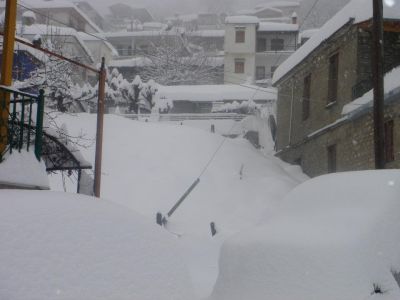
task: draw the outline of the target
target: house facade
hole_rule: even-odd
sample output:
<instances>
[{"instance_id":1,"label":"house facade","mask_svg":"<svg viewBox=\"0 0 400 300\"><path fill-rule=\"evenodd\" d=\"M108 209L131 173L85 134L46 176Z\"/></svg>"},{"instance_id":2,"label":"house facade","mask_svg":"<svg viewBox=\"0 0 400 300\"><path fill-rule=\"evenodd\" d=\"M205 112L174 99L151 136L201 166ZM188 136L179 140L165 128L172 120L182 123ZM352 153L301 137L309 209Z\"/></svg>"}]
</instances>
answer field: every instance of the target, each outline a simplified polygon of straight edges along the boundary
<instances>
[{"instance_id":1,"label":"house facade","mask_svg":"<svg viewBox=\"0 0 400 300\"><path fill-rule=\"evenodd\" d=\"M258 18L249 16L235 16L226 18L225 45L224 44L225 53L225 74L224 72L225 83L229 83L240 84L246 82L255 82L266 86L270 85L273 74L277 67L291 55L297 49L298 32L299 28L297 24L278 23L268 22L260 22Z\"/></svg>"},{"instance_id":2,"label":"house facade","mask_svg":"<svg viewBox=\"0 0 400 300\"><path fill-rule=\"evenodd\" d=\"M301 165L306 174L313 176L340 171L374 169L374 137L372 108L371 37L371 27L372 7L369 14L359 15L359 5L364 3L367 10L369 5L363 0L354 0L316 33L291 57L280 66L274 76L274 85L278 88L277 119L278 126L276 144L277 156L290 163ZM400 168L400 103L400 95L395 89L386 94L385 125L385 148L387 168ZM385 13L384 47L385 53L384 66L385 74L400 64L400 22L393 17L386 6Z\"/></svg>"}]
</instances>

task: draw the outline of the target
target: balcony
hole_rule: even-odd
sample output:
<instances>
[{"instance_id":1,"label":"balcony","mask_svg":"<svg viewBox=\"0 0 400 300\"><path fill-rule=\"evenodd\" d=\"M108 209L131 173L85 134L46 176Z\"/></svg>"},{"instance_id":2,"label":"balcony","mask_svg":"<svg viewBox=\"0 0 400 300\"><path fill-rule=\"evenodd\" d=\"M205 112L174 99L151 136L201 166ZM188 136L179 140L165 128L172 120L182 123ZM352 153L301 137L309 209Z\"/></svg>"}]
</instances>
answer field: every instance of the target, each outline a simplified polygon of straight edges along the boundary
<instances>
[{"instance_id":1,"label":"balcony","mask_svg":"<svg viewBox=\"0 0 400 300\"><path fill-rule=\"evenodd\" d=\"M44 102L44 93L42 89L38 95L26 93L10 87L0 86L0 98L1 102L0 111L2 117L0 121L2 136L0 136L0 188L44 189L48 189L48 181L45 166L41 159L43 143L43 124ZM9 97L9 105L6 105L6 97Z\"/></svg>"}]
</instances>

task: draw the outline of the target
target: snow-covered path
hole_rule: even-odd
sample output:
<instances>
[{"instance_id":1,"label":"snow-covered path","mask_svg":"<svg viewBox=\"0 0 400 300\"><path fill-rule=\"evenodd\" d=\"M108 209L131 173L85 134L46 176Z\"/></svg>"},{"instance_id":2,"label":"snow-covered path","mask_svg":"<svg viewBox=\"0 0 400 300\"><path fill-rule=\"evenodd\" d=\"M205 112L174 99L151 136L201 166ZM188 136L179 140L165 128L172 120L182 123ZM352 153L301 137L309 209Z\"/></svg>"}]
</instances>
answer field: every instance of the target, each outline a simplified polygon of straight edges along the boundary
<instances>
[{"instance_id":1,"label":"snow-covered path","mask_svg":"<svg viewBox=\"0 0 400 300\"><path fill-rule=\"evenodd\" d=\"M218 257L221 244L229 236L259 223L274 212L279 201L294 187L299 183L299 177L304 178L296 168L290 168L270 155L263 155L245 140L240 138L234 140L228 139L202 177L199 184L169 220L166 229L179 234L180 238L171 233L171 238L177 238L182 252L177 254L184 258L190 270L195 288L199 296L205 297L210 293L218 274ZM154 220L157 212L166 213L199 175L223 140L222 136L196 128L165 123L138 122L107 114L105 120L104 153L102 187L102 197L117 202ZM77 116L63 115L57 119L61 122L66 122L70 135L78 135L82 131L92 138L95 132L95 115L82 114ZM85 157L90 161L94 161L94 145L82 150ZM210 222L215 223L218 233L213 239L210 233ZM51 181L55 189L60 188L55 177ZM238 174L243 165L243 178Z\"/></svg>"}]
</instances>

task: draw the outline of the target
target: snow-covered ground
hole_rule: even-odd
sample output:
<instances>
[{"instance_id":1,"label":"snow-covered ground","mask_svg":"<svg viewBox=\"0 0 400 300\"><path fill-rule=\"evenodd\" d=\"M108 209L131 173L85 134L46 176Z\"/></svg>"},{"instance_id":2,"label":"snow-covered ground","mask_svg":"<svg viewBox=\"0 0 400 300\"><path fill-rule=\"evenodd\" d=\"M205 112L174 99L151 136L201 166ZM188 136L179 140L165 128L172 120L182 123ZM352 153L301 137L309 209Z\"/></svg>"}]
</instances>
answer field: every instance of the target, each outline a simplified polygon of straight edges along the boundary
<instances>
[{"instance_id":1,"label":"snow-covered ground","mask_svg":"<svg viewBox=\"0 0 400 300\"><path fill-rule=\"evenodd\" d=\"M278 202L293 188L306 178L297 167L288 166L269 154L263 155L245 140L240 138L235 140L227 139L213 161L201 177L198 185L169 220L166 229L171 232L171 238L177 239L180 248L178 256L183 258L188 266L197 295L203 297L210 294L218 274L218 258L220 246L225 239L236 233L259 223L273 215ZM198 127L193 122L190 126L165 123L139 122L108 114L105 119L103 175L102 180L102 196L140 213L155 223L156 212L166 214L194 181L198 178L213 155L223 142L223 137L209 132L209 124ZM94 138L96 115L83 114L77 116L63 115L58 118L58 122L66 122L70 135L79 135L82 131ZM83 150L83 155L90 161L94 161L93 145ZM214 222L218 233L215 237L211 237L210 222ZM52 188L59 188L60 184L54 180L58 178L54 176L51 180ZM244 170L241 180L240 169Z\"/></svg>"},{"instance_id":2,"label":"snow-covered ground","mask_svg":"<svg viewBox=\"0 0 400 300\"><path fill-rule=\"evenodd\" d=\"M400 273L400 170L395 170L341 173L323 176L307 181L293 190L283 201L278 214L264 221L262 225L241 233L229 239L224 245L221 252L220 275L210 300L272 299L277 300L297 299L302 300L320 299L329 300L400 299L400 288L393 275Z\"/></svg>"},{"instance_id":3,"label":"snow-covered ground","mask_svg":"<svg viewBox=\"0 0 400 300\"><path fill-rule=\"evenodd\" d=\"M175 243L166 232L141 216L123 207L107 201L78 195L46 191L20 191L0 190L0 267L0 298L12 300L52 300L56 299L75 300L85 300L114 299L122 300L135 299L148 300L161 299L168 300L175 299L179 300L195 299L186 267L180 257L175 254L179 252Z\"/></svg>"}]
</instances>

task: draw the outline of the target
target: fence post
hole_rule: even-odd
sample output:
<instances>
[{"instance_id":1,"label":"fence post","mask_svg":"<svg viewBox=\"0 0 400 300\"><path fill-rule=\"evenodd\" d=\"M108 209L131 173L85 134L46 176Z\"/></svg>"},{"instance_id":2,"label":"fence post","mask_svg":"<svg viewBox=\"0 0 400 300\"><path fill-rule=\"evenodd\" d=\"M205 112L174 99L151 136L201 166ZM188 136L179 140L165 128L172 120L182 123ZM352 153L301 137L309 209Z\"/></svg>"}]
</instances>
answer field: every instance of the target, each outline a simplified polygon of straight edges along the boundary
<instances>
[{"instance_id":1,"label":"fence post","mask_svg":"<svg viewBox=\"0 0 400 300\"><path fill-rule=\"evenodd\" d=\"M35 145L35 154L38 161L41 161L42 148L43 140L43 129L44 109L44 91L42 88L39 92L38 101L37 113L36 120L36 124Z\"/></svg>"}]
</instances>

